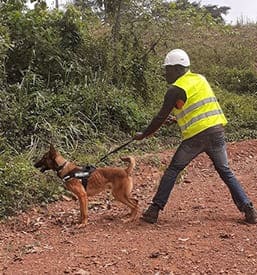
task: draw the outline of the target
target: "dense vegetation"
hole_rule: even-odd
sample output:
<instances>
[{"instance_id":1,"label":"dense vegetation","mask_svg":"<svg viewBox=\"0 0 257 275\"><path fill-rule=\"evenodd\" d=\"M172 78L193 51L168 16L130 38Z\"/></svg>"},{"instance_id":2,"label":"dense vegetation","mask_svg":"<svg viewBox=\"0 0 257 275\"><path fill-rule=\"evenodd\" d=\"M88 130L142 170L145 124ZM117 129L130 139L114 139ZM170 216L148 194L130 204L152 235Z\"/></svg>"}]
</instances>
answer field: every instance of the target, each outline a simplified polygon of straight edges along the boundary
<instances>
[{"instance_id":1,"label":"dense vegetation","mask_svg":"<svg viewBox=\"0 0 257 275\"><path fill-rule=\"evenodd\" d=\"M12 214L34 203L56 199L62 190L52 180L51 175L43 176L33 168L32 162L47 148L49 141L53 142L68 158L77 159L81 162L95 163L110 147L122 143L147 124L159 107L166 89L166 84L162 76L161 64L166 53L173 48L183 48L189 53L192 63L192 70L204 74L212 83L229 122L227 133L229 140L257 137L257 125L255 121L257 116L256 31L256 24L238 24L234 26L226 25L222 17L230 8L213 6L202 7L199 3L190 4L188 0L180 0L173 2L151 0L145 1L120 0L106 1L77 1L63 10L49 10L43 1L37 1L33 9L28 9L24 0L5 0L0 3L0 137L0 217ZM162 128L153 139L142 142L141 149L160 144L166 146L175 144L173 137L179 136L176 126Z\"/></svg>"}]
</instances>

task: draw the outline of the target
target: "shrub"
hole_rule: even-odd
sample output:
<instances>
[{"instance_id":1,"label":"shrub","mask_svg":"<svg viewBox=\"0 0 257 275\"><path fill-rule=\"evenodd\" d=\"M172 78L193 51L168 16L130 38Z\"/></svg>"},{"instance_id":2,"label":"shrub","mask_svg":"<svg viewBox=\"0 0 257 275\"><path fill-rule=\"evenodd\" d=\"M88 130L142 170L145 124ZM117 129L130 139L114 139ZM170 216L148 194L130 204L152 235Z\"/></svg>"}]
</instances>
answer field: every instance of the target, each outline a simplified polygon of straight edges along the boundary
<instances>
[{"instance_id":1,"label":"shrub","mask_svg":"<svg viewBox=\"0 0 257 275\"><path fill-rule=\"evenodd\" d=\"M225 68L218 68L214 74L216 78L216 83L230 91L236 92L238 94L242 94L257 95L257 76L256 72L255 72L250 69L227 68L223 67Z\"/></svg>"},{"instance_id":2,"label":"shrub","mask_svg":"<svg viewBox=\"0 0 257 275\"><path fill-rule=\"evenodd\" d=\"M35 169L25 155L22 155L14 157L11 157L6 155L1 156L0 163L0 174L1 178L0 193L0 218L15 214L19 211L25 210L33 205L37 203L50 202L58 199L62 191L61 186L56 184L56 180L51 180L41 175L41 173Z\"/></svg>"},{"instance_id":3,"label":"shrub","mask_svg":"<svg viewBox=\"0 0 257 275\"><path fill-rule=\"evenodd\" d=\"M142 100L135 101L134 97L125 90L120 90L111 85L107 86L100 83L84 87L72 85L54 93L47 89L31 92L27 95L27 89L16 86L12 86L7 92L3 92L0 104L2 110L1 115L1 127L0 132L4 133L7 143L16 150L22 151L25 147L33 145L36 141L52 140L70 147L76 143L82 143L86 140L98 139L102 140L107 137L114 139L118 139L126 134L131 134L144 124L148 113L147 106L143 106Z\"/></svg>"},{"instance_id":4,"label":"shrub","mask_svg":"<svg viewBox=\"0 0 257 275\"><path fill-rule=\"evenodd\" d=\"M0 88L2 88L5 81L5 63L6 55L7 51L10 46L9 34L8 33L6 26L5 28L0 22Z\"/></svg>"},{"instance_id":5,"label":"shrub","mask_svg":"<svg viewBox=\"0 0 257 275\"><path fill-rule=\"evenodd\" d=\"M221 105L224 112L228 120L228 124L226 127L227 136L229 140L236 140L248 138L257 138L257 128L256 122L257 110L256 106L257 102L257 97L253 95L237 95L233 93L223 90L215 89L216 93Z\"/></svg>"}]
</instances>

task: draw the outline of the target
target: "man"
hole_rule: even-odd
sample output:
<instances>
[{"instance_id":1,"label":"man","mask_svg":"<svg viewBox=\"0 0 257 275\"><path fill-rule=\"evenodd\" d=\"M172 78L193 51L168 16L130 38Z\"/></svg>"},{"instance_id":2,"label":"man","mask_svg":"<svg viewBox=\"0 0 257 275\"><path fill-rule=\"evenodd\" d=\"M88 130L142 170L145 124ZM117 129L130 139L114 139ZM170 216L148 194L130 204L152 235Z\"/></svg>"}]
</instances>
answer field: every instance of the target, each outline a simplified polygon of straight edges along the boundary
<instances>
[{"instance_id":1,"label":"man","mask_svg":"<svg viewBox=\"0 0 257 275\"><path fill-rule=\"evenodd\" d=\"M134 136L134 140L141 140L153 134L165 121L172 110L174 115L182 133L183 140L172 159L170 164L162 176L159 186L150 206L143 214L141 219L149 223L156 223L158 218L159 210L162 210L166 204L175 182L178 175L198 154L204 152L209 156L221 178L228 187L234 202L238 209L245 214L245 221L252 224L257 223L257 212L233 173L230 169L228 164L225 139L224 134L224 126L228 123L215 96L208 82L202 75L193 73L189 70L190 60L186 52L180 49L174 49L167 54L164 64L166 80L170 84L172 84L166 93L162 107L159 112L144 131L138 133Z\"/></svg>"}]
</instances>

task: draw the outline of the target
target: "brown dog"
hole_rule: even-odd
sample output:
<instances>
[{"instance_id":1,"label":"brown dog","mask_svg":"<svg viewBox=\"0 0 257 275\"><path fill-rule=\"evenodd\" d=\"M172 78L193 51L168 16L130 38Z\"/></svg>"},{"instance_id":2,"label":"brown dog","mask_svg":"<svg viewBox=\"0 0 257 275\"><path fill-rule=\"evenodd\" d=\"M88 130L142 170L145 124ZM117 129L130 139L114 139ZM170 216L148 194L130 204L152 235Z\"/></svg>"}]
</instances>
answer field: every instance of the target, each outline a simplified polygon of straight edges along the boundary
<instances>
[{"instance_id":1,"label":"brown dog","mask_svg":"<svg viewBox=\"0 0 257 275\"><path fill-rule=\"evenodd\" d=\"M80 204L81 222L81 226L86 225L88 218L88 196L93 196L99 193L109 187L111 187L114 198L126 205L131 209L130 217L127 221L133 221L137 218L138 204L136 199L130 197L131 192L133 187L133 183L131 175L132 171L135 166L135 161L133 157L122 158L123 161L129 162L128 168L122 169L124 168L112 167L96 168L89 176L86 187L84 187L80 178L73 177L75 171L81 171L82 167L78 166L73 163L68 161L55 149L53 145L50 145L49 151L43 155L43 156L35 165L36 168L40 168L41 172L48 170L56 171L58 176L65 181L64 183L66 188L77 196Z\"/></svg>"}]
</instances>

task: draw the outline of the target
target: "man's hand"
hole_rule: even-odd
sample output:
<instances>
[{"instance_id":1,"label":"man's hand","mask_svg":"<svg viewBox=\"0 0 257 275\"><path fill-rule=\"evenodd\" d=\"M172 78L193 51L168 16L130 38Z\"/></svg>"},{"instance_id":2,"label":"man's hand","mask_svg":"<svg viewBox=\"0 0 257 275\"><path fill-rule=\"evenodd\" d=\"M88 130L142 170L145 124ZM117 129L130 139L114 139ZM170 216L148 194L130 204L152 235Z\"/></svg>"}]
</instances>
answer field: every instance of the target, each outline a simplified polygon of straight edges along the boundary
<instances>
[{"instance_id":1,"label":"man's hand","mask_svg":"<svg viewBox=\"0 0 257 275\"><path fill-rule=\"evenodd\" d=\"M141 132L137 132L133 138L133 140L140 140L144 139L144 134Z\"/></svg>"}]
</instances>

